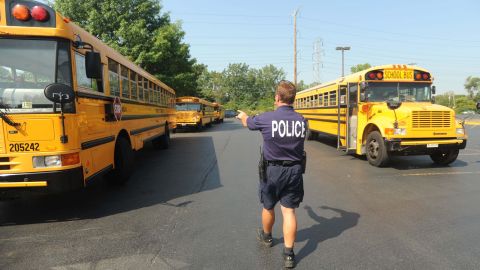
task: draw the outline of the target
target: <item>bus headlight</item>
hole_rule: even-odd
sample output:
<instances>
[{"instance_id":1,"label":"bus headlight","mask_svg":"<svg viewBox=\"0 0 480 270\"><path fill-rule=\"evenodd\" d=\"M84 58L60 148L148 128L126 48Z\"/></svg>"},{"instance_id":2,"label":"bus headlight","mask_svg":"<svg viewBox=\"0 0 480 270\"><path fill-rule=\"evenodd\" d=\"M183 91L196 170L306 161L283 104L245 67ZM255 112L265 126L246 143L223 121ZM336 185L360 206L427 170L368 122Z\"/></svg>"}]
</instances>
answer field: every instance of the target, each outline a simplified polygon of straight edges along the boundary
<instances>
[{"instance_id":1,"label":"bus headlight","mask_svg":"<svg viewBox=\"0 0 480 270\"><path fill-rule=\"evenodd\" d=\"M60 155L54 155L50 156L37 156L33 157L33 167L35 168L54 167L58 167L62 166L61 157Z\"/></svg>"},{"instance_id":2,"label":"bus headlight","mask_svg":"<svg viewBox=\"0 0 480 270\"><path fill-rule=\"evenodd\" d=\"M406 134L406 129L404 128L395 128L394 131L394 135L400 135L405 136Z\"/></svg>"},{"instance_id":3,"label":"bus headlight","mask_svg":"<svg viewBox=\"0 0 480 270\"><path fill-rule=\"evenodd\" d=\"M456 134L459 135L465 135L465 133L464 128L457 128L456 130Z\"/></svg>"},{"instance_id":4,"label":"bus headlight","mask_svg":"<svg viewBox=\"0 0 480 270\"><path fill-rule=\"evenodd\" d=\"M80 163L80 160L79 153L71 153L67 154L58 155L44 156L37 156L33 157L33 168L57 167L75 165Z\"/></svg>"}]
</instances>

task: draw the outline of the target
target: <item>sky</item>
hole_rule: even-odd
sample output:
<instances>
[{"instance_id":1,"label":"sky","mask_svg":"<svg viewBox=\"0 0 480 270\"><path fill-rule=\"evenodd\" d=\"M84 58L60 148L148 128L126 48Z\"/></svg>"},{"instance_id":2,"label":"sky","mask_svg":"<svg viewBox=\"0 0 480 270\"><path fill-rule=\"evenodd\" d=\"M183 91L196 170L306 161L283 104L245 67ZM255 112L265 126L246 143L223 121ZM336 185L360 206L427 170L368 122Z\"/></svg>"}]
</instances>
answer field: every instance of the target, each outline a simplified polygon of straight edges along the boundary
<instances>
[{"instance_id":1,"label":"sky","mask_svg":"<svg viewBox=\"0 0 480 270\"><path fill-rule=\"evenodd\" d=\"M480 0L414 1L409 0L397 1L355 1L351 0L337 1L313 0L309 1L265 0L201 0L162 0L163 12L169 12L173 21L180 21L185 32L185 42L190 44L191 54L200 63L206 64L210 70L221 71L227 67L229 63L245 63L254 68L259 68L271 64L281 68L287 73L287 79L293 80L293 12L298 8L297 25L298 79L308 83L319 80L323 82L333 80L341 76L342 64L341 52L334 49L338 46L350 46L351 50L345 52L345 73L349 75L351 66L363 63L369 63L373 65L414 63L429 70L434 78L438 93L453 91L459 94L465 94L464 83L468 76L480 76ZM314 72L314 66L320 67L318 72ZM318 45L314 51L314 44Z\"/></svg>"}]
</instances>

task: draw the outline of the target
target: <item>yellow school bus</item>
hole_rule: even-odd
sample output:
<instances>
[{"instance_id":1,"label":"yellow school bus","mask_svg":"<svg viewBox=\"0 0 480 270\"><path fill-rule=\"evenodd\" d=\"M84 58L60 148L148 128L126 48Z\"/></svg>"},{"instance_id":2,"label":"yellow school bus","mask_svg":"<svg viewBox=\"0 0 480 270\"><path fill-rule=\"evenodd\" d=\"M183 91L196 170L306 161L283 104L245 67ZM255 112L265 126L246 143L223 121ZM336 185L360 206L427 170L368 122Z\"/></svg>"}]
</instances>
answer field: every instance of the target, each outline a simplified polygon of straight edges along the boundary
<instances>
[{"instance_id":1,"label":"yellow school bus","mask_svg":"<svg viewBox=\"0 0 480 270\"><path fill-rule=\"evenodd\" d=\"M434 162L441 165L447 165L456 160L460 150L466 148L467 136L462 123L456 121L455 112L450 108L434 104L435 86L432 86L433 78L429 71L420 67L405 65L386 65L373 67L297 93L295 103L296 110L304 116L308 121L309 128L307 138L314 139L319 133L336 136L338 149L359 155L366 155L369 163L375 166L385 166L392 155L429 155Z\"/></svg>"},{"instance_id":2,"label":"yellow school bus","mask_svg":"<svg viewBox=\"0 0 480 270\"><path fill-rule=\"evenodd\" d=\"M148 140L161 149L168 147L170 130L175 127L175 91L157 79L49 7L39 2L10 0L0 0L0 117L0 193L12 190L32 190L50 192L58 192L85 187L100 175L108 173L112 181L122 183L128 179L133 169L134 151L141 149Z\"/></svg>"},{"instance_id":3,"label":"yellow school bus","mask_svg":"<svg viewBox=\"0 0 480 270\"><path fill-rule=\"evenodd\" d=\"M214 108L214 112L215 116L214 122L218 123L222 123L224 120L225 114L225 110L223 106L221 104L214 102L213 104Z\"/></svg>"},{"instance_id":4,"label":"yellow school bus","mask_svg":"<svg viewBox=\"0 0 480 270\"><path fill-rule=\"evenodd\" d=\"M205 127L210 127L214 121L215 117L214 104L201 98L188 96L176 98L176 118L177 128L195 127L197 130L201 130Z\"/></svg>"}]
</instances>

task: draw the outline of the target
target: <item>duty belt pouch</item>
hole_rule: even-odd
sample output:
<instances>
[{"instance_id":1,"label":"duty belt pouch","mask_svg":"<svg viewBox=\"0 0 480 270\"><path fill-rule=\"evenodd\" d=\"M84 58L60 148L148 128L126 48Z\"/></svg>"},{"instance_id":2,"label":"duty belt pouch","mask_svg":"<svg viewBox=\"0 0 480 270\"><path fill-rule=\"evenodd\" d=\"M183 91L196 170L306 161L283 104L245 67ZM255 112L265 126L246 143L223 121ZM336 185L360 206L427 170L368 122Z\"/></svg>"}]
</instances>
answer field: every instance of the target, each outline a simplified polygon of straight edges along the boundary
<instances>
[{"instance_id":1,"label":"duty belt pouch","mask_svg":"<svg viewBox=\"0 0 480 270\"><path fill-rule=\"evenodd\" d=\"M307 156L306 152L304 151L303 150L302 158L301 162L302 174L304 174L306 170Z\"/></svg>"},{"instance_id":2,"label":"duty belt pouch","mask_svg":"<svg viewBox=\"0 0 480 270\"><path fill-rule=\"evenodd\" d=\"M258 166L259 172L259 178L260 182L265 182L267 181L266 170L267 165L265 160L264 157L262 148L260 146L260 157Z\"/></svg>"}]
</instances>

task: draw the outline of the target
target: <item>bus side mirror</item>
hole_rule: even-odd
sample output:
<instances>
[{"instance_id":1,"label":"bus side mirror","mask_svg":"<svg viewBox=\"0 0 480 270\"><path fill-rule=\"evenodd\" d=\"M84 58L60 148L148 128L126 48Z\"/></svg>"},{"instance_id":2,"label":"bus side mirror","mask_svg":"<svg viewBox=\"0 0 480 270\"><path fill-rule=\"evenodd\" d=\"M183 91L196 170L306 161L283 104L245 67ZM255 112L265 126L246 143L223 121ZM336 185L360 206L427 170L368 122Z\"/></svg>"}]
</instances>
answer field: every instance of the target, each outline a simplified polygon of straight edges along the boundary
<instances>
[{"instance_id":1,"label":"bus side mirror","mask_svg":"<svg viewBox=\"0 0 480 270\"><path fill-rule=\"evenodd\" d=\"M102 80L102 66L100 53L96 52L87 51L85 57L86 74L87 78L96 79Z\"/></svg>"},{"instance_id":2,"label":"bus side mirror","mask_svg":"<svg viewBox=\"0 0 480 270\"><path fill-rule=\"evenodd\" d=\"M49 85L44 89L44 94L47 99L55 103L64 104L71 103L73 102L75 98L75 94L71 86L59 83L54 83Z\"/></svg>"},{"instance_id":3,"label":"bus side mirror","mask_svg":"<svg viewBox=\"0 0 480 270\"><path fill-rule=\"evenodd\" d=\"M436 86L432 86L432 94L435 95L436 93Z\"/></svg>"},{"instance_id":4,"label":"bus side mirror","mask_svg":"<svg viewBox=\"0 0 480 270\"><path fill-rule=\"evenodd\" d=\"M476 105L477 110L480 110L480 102L477 102Z\"/></svg>"},{"instance_id":5,"label":"bus side mirror","mask_svg":"<svg viewBox=\"0 0 480 270\"><path fill-rule=\"evenodd\" d=\"M363 93L360 93L360 102L365 102L366 100L366 96L365 92L361 92Z\"/></svg>"}]
</instances>

